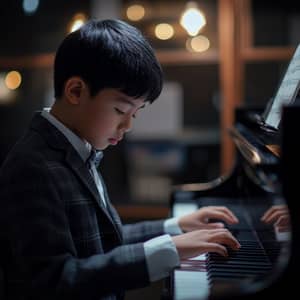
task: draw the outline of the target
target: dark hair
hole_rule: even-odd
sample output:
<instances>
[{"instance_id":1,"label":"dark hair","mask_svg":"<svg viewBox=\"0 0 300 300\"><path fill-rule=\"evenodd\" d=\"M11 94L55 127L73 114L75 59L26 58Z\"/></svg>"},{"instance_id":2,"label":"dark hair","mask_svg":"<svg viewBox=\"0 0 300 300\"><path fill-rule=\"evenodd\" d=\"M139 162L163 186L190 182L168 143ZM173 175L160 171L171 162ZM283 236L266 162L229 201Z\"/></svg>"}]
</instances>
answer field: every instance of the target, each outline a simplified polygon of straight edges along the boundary
<instances>
[{"instance_id":1,"label":"dark hair","mask_svg":"<svg viewBox=\"0 0 300 300\"><path fill-rule=\"evenodd\" d=\"M129 96L136 98L142 97L146 97L146 101L152 102L161 94L163 76L161 67L155 56L153 49L145 38L138 29L120 20L90 20L79 29L69 34L63 41L59 47L56 54L54 66L54 85L55 97L58 98L62 96L64 85L67 79L73 76L79 76L89 85L91 96L96 95L101 89L108 88L115 88Z\"/></svg>"}]
</instances>

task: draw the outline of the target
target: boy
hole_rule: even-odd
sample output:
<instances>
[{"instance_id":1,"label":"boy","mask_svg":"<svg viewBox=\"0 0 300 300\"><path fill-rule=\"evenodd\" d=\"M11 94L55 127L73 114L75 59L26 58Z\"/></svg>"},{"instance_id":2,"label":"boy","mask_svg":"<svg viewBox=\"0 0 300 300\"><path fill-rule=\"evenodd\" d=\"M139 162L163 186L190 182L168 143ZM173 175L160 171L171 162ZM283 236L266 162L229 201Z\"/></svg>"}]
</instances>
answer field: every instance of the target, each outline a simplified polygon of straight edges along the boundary
<instances>
[{"instance_id":1,"label":"boy","mask_svg":"<svg viewBox=\"0 0 300 300\"><path fill-rule=\"evenodd\" d=\"M110 145L116 145L131 128L132 119L145 104L153 102L160 95L162 83L162 72L151 47L138 30L122 21L114 20L95 21L91 20L78 30L68 35L57 50L54 67L55 102L50 111L35 114L28 130L11 151L0 170L0 223L4 244L9 254L5 259L4 264L6 293L9 299L120 299L126 289L143 287L150 282L166 277L179 263L180 259L192 257L208 251L213 251L223 255L228 254L225 245L235 249L239 247L238 241L219 223L207 224L207 218L216 218L233 224L238 221L228 209L221 207L208 207L179 219L161 220L123 226L107 195L105 185L97 168L103 150Z\"/></svg>"}]
</instances>

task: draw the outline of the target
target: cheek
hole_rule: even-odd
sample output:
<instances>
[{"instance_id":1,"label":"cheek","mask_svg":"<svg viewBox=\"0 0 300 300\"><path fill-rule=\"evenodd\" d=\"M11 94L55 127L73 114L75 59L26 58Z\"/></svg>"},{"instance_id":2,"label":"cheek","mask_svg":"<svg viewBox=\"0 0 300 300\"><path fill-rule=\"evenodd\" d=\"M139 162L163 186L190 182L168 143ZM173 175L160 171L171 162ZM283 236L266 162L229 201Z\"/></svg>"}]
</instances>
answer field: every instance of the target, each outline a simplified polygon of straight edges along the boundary
<instances>
[{"instance_id":1,"label":"cheek","mask_svg":"<svg viewBox=\"0 0 300 300\"><path fill-rule=\"evenodd\" d=\"M109 133L114 130L116 126L116 122L113 116L111 116L107 114L108 115L103 115L99 117L99 116L95 119L94 120L92 125L94 133L97 134L105 134Z\"/></svg>"},{"instance_id":2,"label":"cheek","mask_svg":"<svg viewBox=\"0 0 300 300\"><path fill-rule=\"evenodd\" d=\"M89 107L88 111L85 115L85 125L82 125L85 127L85 131L91 140L98 140L102 138L107 138L113 135L118 125L118 117L110 107L108 108L101 106L94 105Z\"/></svg>"}]
</instances>

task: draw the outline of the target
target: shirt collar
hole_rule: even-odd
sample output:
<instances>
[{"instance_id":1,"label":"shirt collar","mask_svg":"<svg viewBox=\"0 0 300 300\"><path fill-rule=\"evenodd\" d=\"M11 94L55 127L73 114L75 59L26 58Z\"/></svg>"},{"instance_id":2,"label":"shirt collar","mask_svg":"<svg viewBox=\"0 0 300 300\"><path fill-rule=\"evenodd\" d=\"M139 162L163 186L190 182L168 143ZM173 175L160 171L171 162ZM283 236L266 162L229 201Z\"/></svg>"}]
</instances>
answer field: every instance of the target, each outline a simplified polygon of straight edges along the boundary
<instances>
[{"instance_id":1,"label":"shirt collar","mask_svg":"<svg viewBox=\"0 0 300 300\"><path fill-rule=\"evenodd\" d=\"M92 149L92 145L85 140L82 139L73 132L62 123L54 116L49 112L51 108L44 108L42 112L41 111L41 116L42 116L46 119L54 126L65 136L75 149L83 160L85 162L86 162L90 155ZM100 151L102 156L103 155L102 151Z\"/></svg>"}]
</instances>

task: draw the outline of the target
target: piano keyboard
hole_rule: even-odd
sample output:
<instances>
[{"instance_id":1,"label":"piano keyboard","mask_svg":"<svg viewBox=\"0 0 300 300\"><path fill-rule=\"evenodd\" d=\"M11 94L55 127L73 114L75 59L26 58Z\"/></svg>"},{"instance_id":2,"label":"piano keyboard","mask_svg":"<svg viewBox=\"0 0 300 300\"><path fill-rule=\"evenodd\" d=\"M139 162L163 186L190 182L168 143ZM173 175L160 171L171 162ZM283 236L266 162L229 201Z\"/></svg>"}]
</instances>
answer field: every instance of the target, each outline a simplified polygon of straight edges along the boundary
<instances>
[{"instance_id":1,"label":"piano keyboard","mask_svg":"<svg viewBox=\"0 0 300 300\"><path fill-rule=\"evenodd\" d=\"M228 250L229 257L224 257L215 253L208 253L207 264L207 270L209 283L211 286L217 284L221 283L231 281L246 279L250 279L261 275L265 275L269 271L271 270L272 266L264 250L260 247L258 243L254 241L244 241L240 240L241 247L238 251Z\"/></svg>"},{"instance_id":2,"label":"piano keyboard","mask_svg":"<svg viewBox=\"0 0 300 300\"><path fill-rule=\"evenodd\" d=\"M236 251L228 249L229 257L224 257L216 253L207 253L191 259L182 262L180 267L174 271L174 300L200 300L208 299L213 286L220 286L228 283L230 284L244 280L258 279L260 276L264 276L270 272L272 268L272 264L276 259L279 253L279 247L277 242L273 242L269 231L267 232L265 227L261 226L261 231L266 237L268 247L262 245L257 235L257 231L252 228L250 219L245 209L240 210L238 205L226 205L238 216L240 223L226 226L240 242L241 248ZM174 205L173 210L173 215L178 216L186 214L194 211L199 208L195 203L179 203Z\"/></svg>"}]
</instances>

